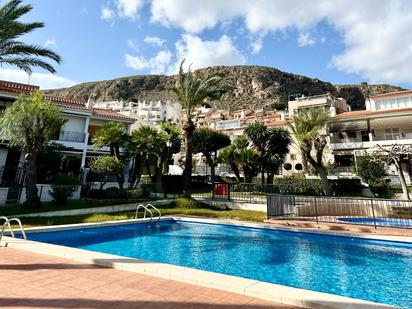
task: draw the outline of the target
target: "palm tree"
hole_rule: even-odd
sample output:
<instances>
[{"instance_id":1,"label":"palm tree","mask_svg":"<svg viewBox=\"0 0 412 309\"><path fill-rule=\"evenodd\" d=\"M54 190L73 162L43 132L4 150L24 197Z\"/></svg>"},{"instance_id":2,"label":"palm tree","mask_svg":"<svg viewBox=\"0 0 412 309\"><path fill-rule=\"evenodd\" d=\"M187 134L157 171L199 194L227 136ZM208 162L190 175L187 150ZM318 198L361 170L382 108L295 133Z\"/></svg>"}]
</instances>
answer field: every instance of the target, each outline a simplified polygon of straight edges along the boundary
<instances>
[{"instance_id":1,"label":"palm tree","mask_svg":"<svg viewBox=\"0 0 412 309\"><path fill-rule=\"evenodd\" d=\"M241 181L240 173L240 169L242 169L244 174L244 181L247 183L251 183L253 177L257 175L260 165L259 155L257 151L249 146L249 142L245 137L240 137L233 142L230 146L224 148L219 152L219 156L218 158L219 162L227 164L230 166L239 182Z\"/></svg>"},{"instance_id":2,"label":"palm tree","mask_svg":"<svg viewBox=\"0 0 412 309\"><path fill-rule=\"evenodd\" d=\"M127 131L123 124L116 122L108 122L103 128L98 131L92 139L93 146L96 148L100 148L107 145L110 149L110 155L116 157L119 161L123 161L120 155L120 148L124 146L127 140ZM118 173L117 178L118 183L120 188L123 188L124 178L123 173Z\"/></svg>"},{"instance_id":3,"label":"palm tree","mask_svg":"<svg viewBox=\"0 0 412 309\"><path fill-rule=\"evenodd\" d=\"M25 158L25 177L26 199L23 206L29 208L36 208L41 206L40 199L37 193L36 179L38 158L42 151L48 147L50 141L54 139L64 122L61 116L61 109L48 99L41 92L37 92L31 95L23 95L19 96L16 102L5 110L0 119L0 126L2 129L0 132L0 139L4 141L8 139L10 147L15 147L26 153Z\"/></svg>"},{"instance_id":4,"label":"palm tree","mask_svg":"<svg viewBox=\"0 0 412 309\"><path fill-rule=\"evenodd\" d=\"M262 185L265 180L265 171L267 175L267 183L273 183L273 179L274 175L283 162L286 155L289 151L289 147L291 140L289 132L282 128L268 128L263 124L257 122L247 125L244 131L246 135L256 149L259 154L261 167Z\"/></svg>"},{"instance_id":5,"label":"palm tree","mask_svg":"<svg viewBox=\"0 0 412 309\"><path fill-rule=\"evenodd\" d=\"M194 147L193 149L194 153L201 153L205 156L207 165L211 167L211 181L214 182L215 170L215 164L214 159L217 155L217 151L227 146L231 143L229 136L225 134L215 130L208 128L199 128L194 131L193 136L193 141Z\"/></svg>"},{"instance_id":6,"label":"palm tree","mask_svg":"<svg viewBox=\"0 0 412 309\"><path fill-rule=\"evenodd\" d=\"M217 87L221 77L214 75L204 78L198 77L192 72L190 66L186 74L183 69L184 59L180 65L177 85L176 85L169 90L173 91L177 96L180 103L185 111L185 122L183 126L185 137L185 149L186 153L185 164L185 168L183 174L184 181L183 196L186 197L191 197L191 183L192 163L193 147L192 138L195 127L192 120L192 114L195 107L205 104L206 99L216 99L220 91L221 90Z\"/></svg>"},{"instance_id":7,"label":"palm tree","mask_svg":"<svg viewBox=\"0 0 412 309\"><path fill-rule=\"evenodd\" d=\"M283 128L271 128L267 130L268 134L268 139L265 146L265 152L264 159L265 169L267 173L267 184L273 184L273 179L275 174L283 163L286 156L289 152L289 147L291 143L291 137L289 132Z\"/></svg>"},{"instance_id":8,"label":"palm tree","mask_svg":"<svg viewBox=\"0 0 412 309\"><path fill-rule=\"evenodd\" d=\"M40 46L27 44L17 40L17 38L29 33L36 29L43 28L44 24L40 22L29 23L25 23L18 21L19 18L32 10L32 5L21 5L22 0L12 0L0 7L0 65L8 65L17 67L29 73L32 73L32 67L40 67L52 73L56 73L54 67L42 59L42 57L50 59L60 64L62 58L54 52L46 48Z\"/></svg>"},{"instance_id":9,"label":"palm tree","mask_svg":"<svg viewBox=\"0 0 412 309\"><path fill-rule=\"evenodd\" d=\"M134 165L132 178L133 182L133 187L136 187L139 182L145 166L150 176L151 176L150 172L149 159L154 157L156 161L156 170L155 175L160 178L161 172L161 156L166 146L167 137L165 133L155 128L152 128L148 126L142 126L132 132L131 134L129 146L129 151L134 157ZM159 183L159 178L155 180Z\"/></svg>"},{"instance_id":10,"label":"palm tree","mask_svg":"<svg viewBox=\"0 0 412 309\"><path fill-rule=\"evenodd\" d=\"M325 136L323 133L329 120L329 112L322 108L312 108L308 109L303 109L299 111L298 115L293 117L293 120L289 124L301 152L303 163L307 162L311 164L321 178L325 195L330 195L331 191L329 182L327 176L327 171L323 163L323 152L327 144Z\"/></svg>"}]
</instances>

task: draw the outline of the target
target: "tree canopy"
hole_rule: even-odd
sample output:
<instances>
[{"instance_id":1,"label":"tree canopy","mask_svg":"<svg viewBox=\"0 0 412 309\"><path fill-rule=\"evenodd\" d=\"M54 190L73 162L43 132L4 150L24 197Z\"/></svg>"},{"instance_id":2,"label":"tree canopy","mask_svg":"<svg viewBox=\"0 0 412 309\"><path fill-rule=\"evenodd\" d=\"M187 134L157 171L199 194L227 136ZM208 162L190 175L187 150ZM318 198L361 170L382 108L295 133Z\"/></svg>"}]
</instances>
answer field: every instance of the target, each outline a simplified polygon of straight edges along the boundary
<instances>
[{"instance_id":1,"label":"tree canopy","mask_svg":"<svg viewBox=\"0 0 412 309\"><path fill-rule=\"evenodd\" d=\"M36 92L32 95L20 95L14 103L14 104L7 108L0 118L1 136L1 140L8 140L10 146L19 148L21 150L28 153L33 152L39 152L46 148L49 141L57 139L59 134L60 129L64 122L61 116L61 109L55 104L46 98L42 92Z\"/></svg>"}]
</instances>

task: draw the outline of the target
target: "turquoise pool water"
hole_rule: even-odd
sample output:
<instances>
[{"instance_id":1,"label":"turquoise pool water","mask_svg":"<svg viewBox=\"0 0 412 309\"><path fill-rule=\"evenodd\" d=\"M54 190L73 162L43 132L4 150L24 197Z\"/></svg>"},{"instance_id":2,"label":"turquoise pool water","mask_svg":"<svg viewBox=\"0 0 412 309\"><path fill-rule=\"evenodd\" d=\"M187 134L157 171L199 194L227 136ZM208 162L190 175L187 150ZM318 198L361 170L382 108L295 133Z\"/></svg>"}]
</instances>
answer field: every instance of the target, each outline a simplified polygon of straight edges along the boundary
<instances>
[{"instance_id":1,"label":"turquoise pool water","mask_svg":"<svg viewBox=\"0 0 412 309\"><path fill-rule=\"evenodd\" d=\"M117 226L35 233L29 234L29 239L101 252L177 265L259 280L294 287L346 296L405 307L412 308L412 244L369 240L316 234L280 231L213 224L172 221L162 221L159 225L131 224Z\"/></svg>"}]
</instances>

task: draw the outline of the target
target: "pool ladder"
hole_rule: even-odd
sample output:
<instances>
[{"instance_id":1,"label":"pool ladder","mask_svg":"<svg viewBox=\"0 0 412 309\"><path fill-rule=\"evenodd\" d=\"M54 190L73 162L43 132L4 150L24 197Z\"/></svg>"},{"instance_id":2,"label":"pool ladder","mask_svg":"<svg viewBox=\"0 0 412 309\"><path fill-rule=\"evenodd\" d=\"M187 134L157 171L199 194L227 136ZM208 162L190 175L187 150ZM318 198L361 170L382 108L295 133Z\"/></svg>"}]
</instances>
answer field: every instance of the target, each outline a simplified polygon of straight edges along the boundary
<instances>
[{"instance_id":1,"label":"pool ladder","mask_svg":"<svg viewBox=\"0 0 412 309\"><path fill-rule=\"evenodd\" d=\"M138 212L140 209L144 209L144 217L142 218L146 218L146 214L149 213L150 215L150 219L148 223L150 224L154 218L152 210L153 210L158 213L157 219L156 223L158 223L161 217L161 211L151 204L143 205L144 204L140 204L136 207L135 218L136 220L137 218Z\"/></svg>"},{"instance_id":2,"label":"pool ladder","mask_svg":"<svg viewBox=\"0 0 412 309\"><path fill-rule=\"evenodd\" d=\"M3 216L1 216L0 219L4 221L0 234L0 242L4 234L6 226L8 227L8 231L10 232L11 236L11 237L15 238L16 237L13 229L10 223L12 222L16 222L19 226L19 228L23 238L26 239L27 239L27 237L21 222L20 219L16 218L10 218Z\"/></svg>"}]
</instances>

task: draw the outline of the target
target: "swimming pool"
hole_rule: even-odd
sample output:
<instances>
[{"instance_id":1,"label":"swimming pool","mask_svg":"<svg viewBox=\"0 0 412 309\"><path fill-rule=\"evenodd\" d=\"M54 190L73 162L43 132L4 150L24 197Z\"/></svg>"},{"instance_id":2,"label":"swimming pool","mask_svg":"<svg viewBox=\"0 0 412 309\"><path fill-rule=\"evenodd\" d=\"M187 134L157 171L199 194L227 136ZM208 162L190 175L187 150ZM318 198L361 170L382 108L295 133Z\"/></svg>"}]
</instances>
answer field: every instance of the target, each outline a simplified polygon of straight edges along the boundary
<instances>
[{"instance_id":1,"label":"swimming pool","mask_svg":"<svg viewBox=\"0 0 412 309\"><path fill-rule=\"evenodd\" d=\"M335 294L377 302L412 308L412 244L370 240L356 238L243 227L227 225L168 220L161 221L159 225L131 224L58 231L31 233L28 239L95 251L177 265L242 277L299 288Z\"/></svg>"},{"instance_id":2,"label":"swimming pool","mask_svg":"<svg viewBox=\"0 0 412 309\"><path fill-rule=\"evenodd\" d=\"M389 218L376 218L375 220L372 218L340 218L337 220L349 223L358 224L374 225L376 222L376 225L385 227L412 228L412 219Z\"/></svg>"}]
</instances>

